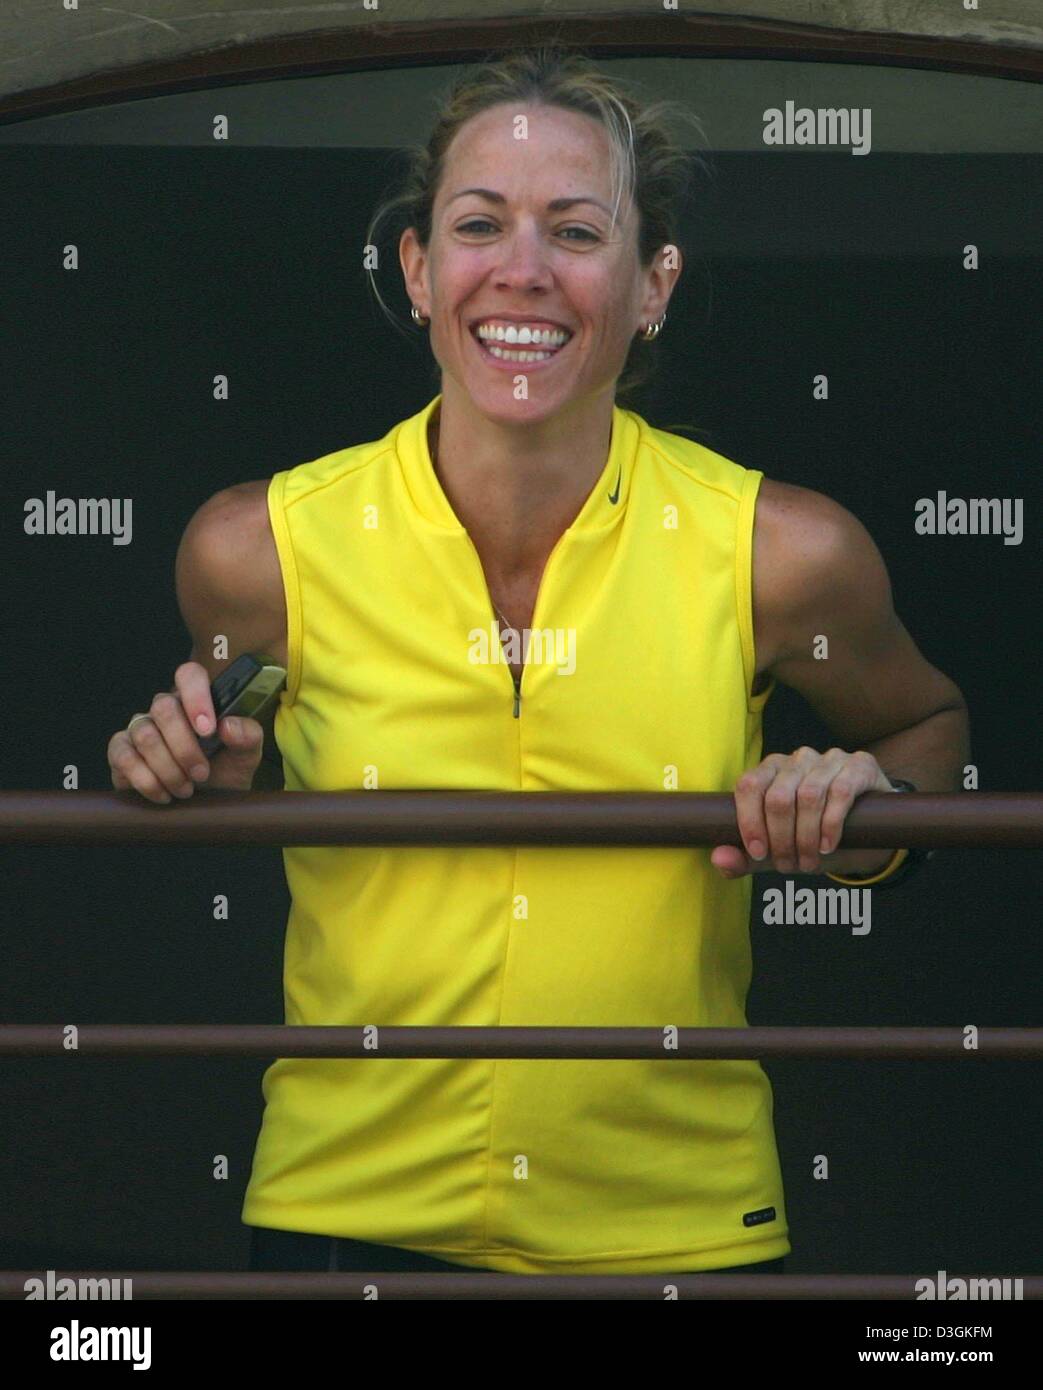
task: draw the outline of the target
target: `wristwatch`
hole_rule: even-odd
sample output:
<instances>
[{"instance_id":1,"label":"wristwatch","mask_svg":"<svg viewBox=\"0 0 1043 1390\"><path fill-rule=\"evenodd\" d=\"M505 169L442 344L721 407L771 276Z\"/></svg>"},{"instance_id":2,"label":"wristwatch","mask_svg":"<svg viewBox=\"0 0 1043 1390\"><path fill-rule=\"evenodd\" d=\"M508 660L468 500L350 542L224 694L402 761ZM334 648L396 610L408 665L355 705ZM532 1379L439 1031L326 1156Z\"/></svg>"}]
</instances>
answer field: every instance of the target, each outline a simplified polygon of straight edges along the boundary
<instances>
[{"instance_id":1,"label":"wristwatch","mask_svg":"<svg viewBox=\"0 0 1043 1390\"><path fill-rule=\"evenodd\" d=\"M907 849L906 857L894 873L873 887L878 890L886 889L904 881L933 857L936 851L915 847ZM914 784L903 779L894 778L887 774L890 783L896 792L914 793L918 790Z\"/></svg>"}]
</instances>

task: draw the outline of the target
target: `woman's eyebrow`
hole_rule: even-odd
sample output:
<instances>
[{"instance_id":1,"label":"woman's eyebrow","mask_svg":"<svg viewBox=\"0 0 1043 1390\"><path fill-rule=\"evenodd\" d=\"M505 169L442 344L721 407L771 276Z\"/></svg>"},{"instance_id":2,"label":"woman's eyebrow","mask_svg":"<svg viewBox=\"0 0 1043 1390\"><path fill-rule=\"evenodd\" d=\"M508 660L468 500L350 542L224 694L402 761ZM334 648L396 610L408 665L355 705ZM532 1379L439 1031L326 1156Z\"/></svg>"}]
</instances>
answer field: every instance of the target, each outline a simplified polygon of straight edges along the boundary
<instances>
[{"instance_id":1,"label":"woman's eyebrow","mask_svg":"<svg viewBox=\"0 0 1043 1390\"><path fill-rule=\"evenodd\" d=\"M569 197L563 197L551 200L547 205L549 211L561 211L579 203L590 203L609 213L609 208L598 199L587 195ZM450 202L468 194L475 194L495 203L502 204L507 201L503 195L487 189L476 187L461 190L453 195L446 201Z\"/></svg>"}]
</instances>

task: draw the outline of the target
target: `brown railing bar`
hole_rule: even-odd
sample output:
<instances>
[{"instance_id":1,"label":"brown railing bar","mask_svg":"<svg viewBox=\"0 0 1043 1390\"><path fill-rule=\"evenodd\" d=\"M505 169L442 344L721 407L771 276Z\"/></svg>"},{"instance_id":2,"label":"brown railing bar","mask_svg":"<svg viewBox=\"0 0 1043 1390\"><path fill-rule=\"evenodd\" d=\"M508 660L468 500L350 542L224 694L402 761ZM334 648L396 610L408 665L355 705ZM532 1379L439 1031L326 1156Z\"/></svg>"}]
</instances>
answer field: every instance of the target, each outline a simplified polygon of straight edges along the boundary
<instances>
[{"instance_id":1,"label":"brown railing bar","mask_svg":"<svg viewBox=\"0 0 1043 1390\"><path fill-rule=\"evenodd\" d=\"M63 1270L53 1272L54 1280L130 1280L133 1301L168 1299L256 1300L358 1300L371 1297L374 1287L380 1299L437 1300L620 1300L663 1299L664 1286L675 1286L679 1299L836 1300L916 1300L923 1296L923 1281L938 1284L938 1270L915 1274L862 1275L850 1274L759 1274L711 1272L679 1275L515 1275L487 1271L454 1273L170 1272ZM980 1296L1003 1297L1004 1280L1011 1291L1006 1296L1028 1301L1043 1299L1043 1277L943 1273L947 1290L959 1277L967 1288L981 1290L987 1280L999 1291ZM4 1270L0 1272L0 1299L24 1300L31 1280L46 1284L48 1271Z\"/></svg>"},{"instance_id":2,"label":"brown railing bar","mask_svg":"<svg viewBox=\"0 0 1043 1390\"><path fill-rule=\"evenodd\" d=\"M760 1026L747 1028L643 1027L415 1027L385 1026L340 1027L261 1025L78 1025L72 1020L58 1024L0 1024L0 1057L248 1056L259 1057L369 1058L651 1059L656 1060L787 1057L963 1060L969 1058L1024 1060L1043 1057L1043 1028L889 1027Z\"/></svg>"},{"instance_id":3,"label":"brown railing bar","mask_svg":"<svg viewBox=\"0 0 1043 1390\"><path fill-rule=\"evenodd\" d=\"M316 792L232 792L202 788L189 799L158 806L129 791L0 791L0 843L43 846L227 845L711 845L740 843L732 795L682 792L600 792L588 793L419 790ZM846 818L844 847L1038 847L1043 844L1043 794L1026 792L966 792L955 794L917 793L866 793Z\"/></svg>"}]
</instances>

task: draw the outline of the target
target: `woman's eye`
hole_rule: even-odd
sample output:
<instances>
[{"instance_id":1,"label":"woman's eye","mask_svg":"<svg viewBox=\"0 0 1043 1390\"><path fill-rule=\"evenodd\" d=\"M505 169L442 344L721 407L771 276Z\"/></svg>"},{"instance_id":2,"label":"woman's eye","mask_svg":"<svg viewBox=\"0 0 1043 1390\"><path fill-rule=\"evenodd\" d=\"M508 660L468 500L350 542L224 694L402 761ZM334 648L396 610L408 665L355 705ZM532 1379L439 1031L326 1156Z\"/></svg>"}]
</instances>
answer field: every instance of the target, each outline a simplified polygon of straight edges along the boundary
<instances>
[{"instance_id":1,"label":"woman's eye","mask_svg":"<svg viewBox=\"0 0 1043 1390\"><path fill-rule=\"evenodd\" d=\"M494 228L494 224L486 219L473 219L464 224L461 224L458 230L465 232L473 231L478 228ZM570 233L579 233L582 238L594 241L598 240L597 235L588 229L580 226L573 226L560 229L561 234Z\"/></svg>"}]
</instances>

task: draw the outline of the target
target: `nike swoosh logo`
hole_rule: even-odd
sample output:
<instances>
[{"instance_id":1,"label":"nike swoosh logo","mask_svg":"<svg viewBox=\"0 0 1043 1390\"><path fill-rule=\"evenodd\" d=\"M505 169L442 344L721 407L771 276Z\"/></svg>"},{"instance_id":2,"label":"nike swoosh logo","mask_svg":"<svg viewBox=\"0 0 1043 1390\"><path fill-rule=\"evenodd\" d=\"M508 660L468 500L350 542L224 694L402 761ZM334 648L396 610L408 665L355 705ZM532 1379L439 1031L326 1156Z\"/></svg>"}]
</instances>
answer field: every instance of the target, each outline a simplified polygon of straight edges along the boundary
<instances>
[{"instance_id":1,"label":"nike swoosh logo","mask_svg":"<svg viewBox=\"0 0 1043 1390\"><path fill-rule=\"evenodd\" d=\"M614 492L609 493L609 500L614 504L618 503L619 495L619 491L621 480L621 466Z\"/></svg>"}]
</instances>

